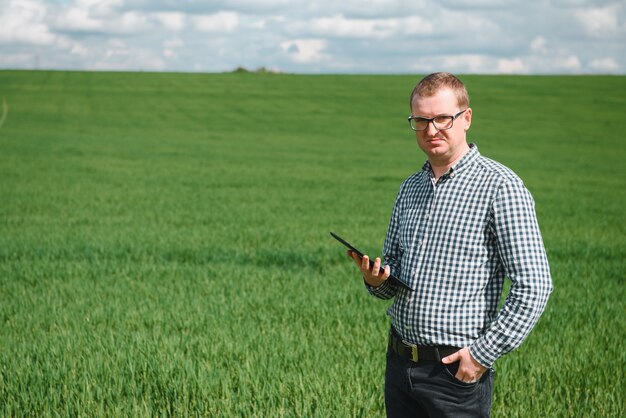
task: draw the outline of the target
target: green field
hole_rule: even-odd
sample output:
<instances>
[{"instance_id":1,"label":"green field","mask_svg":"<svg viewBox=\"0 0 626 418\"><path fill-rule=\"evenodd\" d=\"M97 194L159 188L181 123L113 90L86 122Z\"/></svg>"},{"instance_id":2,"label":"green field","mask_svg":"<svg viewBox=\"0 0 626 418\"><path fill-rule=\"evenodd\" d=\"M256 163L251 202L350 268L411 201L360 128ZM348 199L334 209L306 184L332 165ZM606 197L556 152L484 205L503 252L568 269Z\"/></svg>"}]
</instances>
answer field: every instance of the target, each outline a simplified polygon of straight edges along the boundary
<instances>
[{"instance_id":1,"label":"green field","mask_svg":"<svg viewBox=\"0 0 626 418\"><path fill-rule=\"evenodd\" d=\"M0 416L68 416L383 417L383 384L388 302L369 297L358 274L328 231L335 230L374 255L380 252L393 202L401 181L422 166L424 159L407 124L409 93L420 76L377 76L27 72L0 71L0 95L8 112L0 130ZM533 194L556 286L542 320L520 349L498 360L493 412L494 417L620 417L626 414L625 208L626 200L626 76L465 76L474 112L470 137L482 153L516 170Z\"/></svg>"}]
</instances>

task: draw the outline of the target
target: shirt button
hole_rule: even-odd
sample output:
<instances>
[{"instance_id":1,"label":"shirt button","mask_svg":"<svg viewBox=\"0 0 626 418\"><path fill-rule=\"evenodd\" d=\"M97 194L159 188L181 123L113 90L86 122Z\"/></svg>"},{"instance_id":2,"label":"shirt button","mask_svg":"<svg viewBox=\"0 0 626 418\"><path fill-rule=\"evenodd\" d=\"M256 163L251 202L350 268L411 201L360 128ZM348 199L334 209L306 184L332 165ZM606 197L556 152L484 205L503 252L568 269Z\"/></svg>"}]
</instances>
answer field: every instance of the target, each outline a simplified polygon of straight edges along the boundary
<instances>
[{"instance_id":1,"label":"shirt button","mask_svg":"<svg viewBox=\"0 0 626 418\"><path fill-rule=\"evenodd\" d=\"M454 178L455 174L453 171L451 174L450 172L450 178Z\"/></svg>"}]
</instances>

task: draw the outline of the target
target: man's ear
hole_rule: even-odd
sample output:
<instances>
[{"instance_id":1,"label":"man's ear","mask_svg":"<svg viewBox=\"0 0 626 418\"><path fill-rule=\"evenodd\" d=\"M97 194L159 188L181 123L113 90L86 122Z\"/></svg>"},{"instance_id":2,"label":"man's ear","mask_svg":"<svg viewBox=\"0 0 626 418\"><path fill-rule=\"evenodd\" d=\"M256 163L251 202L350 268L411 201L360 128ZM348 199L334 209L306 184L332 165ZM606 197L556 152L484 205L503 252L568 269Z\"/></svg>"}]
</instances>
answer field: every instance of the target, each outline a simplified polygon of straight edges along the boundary
<instances>
[{"instance_id":1,"label":"man's ear","mask_svg":"<svg viewBox=\"0 0 626 418\"><path fill-rule=\"evenodd\" d=\"M465 111L463 115L464 129L466 131L470 128L472 115L472 109L468 107L466 111Z\"/></svg>"}]
</instances>

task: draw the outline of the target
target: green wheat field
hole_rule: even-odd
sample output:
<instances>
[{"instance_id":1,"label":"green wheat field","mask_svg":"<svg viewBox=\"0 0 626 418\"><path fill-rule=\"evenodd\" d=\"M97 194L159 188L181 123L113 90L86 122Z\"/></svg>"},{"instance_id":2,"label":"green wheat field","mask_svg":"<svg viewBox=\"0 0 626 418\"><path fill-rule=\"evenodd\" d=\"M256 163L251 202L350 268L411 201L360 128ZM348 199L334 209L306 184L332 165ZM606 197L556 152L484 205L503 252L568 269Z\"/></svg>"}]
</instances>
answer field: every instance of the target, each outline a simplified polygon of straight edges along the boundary
<instances>
[{"instance_id":1,"label":"green wheat field","mask_svg":"<svg viewBox=\"0 0 626 418\"><path fill-rule=\"evenodd\" d=\"M393 202L401 181L422 166L424 158L407 123L409 94L420 76L114 73L0 71L1 124L0 129L0 417L40 416L384 417L383 384L389 302L369 297L355 268L328 231L335 231L374 256L380 252ZM461 76L469 88L474 115L469 137L483 154L516 170L534 196L555 285L545 314L527 341L517 350L497 361L493 417L623 417L626 413L626 307L625 303L626 265L626 76Z\"/></svg>"}]
</instances>

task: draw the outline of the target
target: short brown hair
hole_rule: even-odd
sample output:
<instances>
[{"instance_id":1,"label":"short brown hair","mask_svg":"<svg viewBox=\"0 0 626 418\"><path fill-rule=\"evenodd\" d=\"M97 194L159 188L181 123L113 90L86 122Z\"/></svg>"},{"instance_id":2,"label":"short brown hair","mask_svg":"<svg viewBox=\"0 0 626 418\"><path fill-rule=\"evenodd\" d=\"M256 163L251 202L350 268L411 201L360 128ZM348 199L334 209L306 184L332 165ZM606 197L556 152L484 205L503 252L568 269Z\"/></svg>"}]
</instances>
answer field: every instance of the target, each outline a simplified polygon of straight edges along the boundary
<instances>
[{"instance_id":1,"label":"short brown hair","mask_svg":"<svg viewBox=\"0 0 626 418\"><path fill-rule=\"evenodd\" d=\"M412 107L412 102L415 95L418 95L422 97L431 97L441 90L447 88L451 89L457 97L457 101L460 108L465 108L469 107L469 95L462 81L452 74L445 72L437 72L426 76L416 85L411 94L409 106Z\"/></svg>"}]
</instances>

